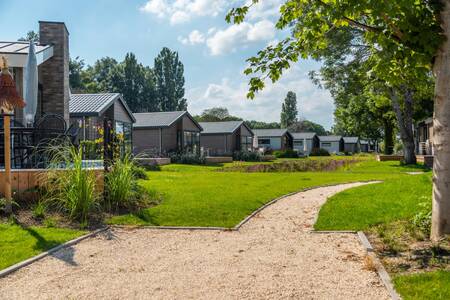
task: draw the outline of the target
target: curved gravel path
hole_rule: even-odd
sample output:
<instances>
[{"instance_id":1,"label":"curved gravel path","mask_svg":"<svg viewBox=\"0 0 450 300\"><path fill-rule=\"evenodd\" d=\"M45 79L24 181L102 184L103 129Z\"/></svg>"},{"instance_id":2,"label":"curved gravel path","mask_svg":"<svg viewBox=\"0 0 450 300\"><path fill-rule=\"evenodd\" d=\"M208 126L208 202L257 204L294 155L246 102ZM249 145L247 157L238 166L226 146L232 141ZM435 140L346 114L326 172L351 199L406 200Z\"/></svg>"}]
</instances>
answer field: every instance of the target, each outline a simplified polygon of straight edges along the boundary
<instances>
[{"instance_id":1,"label":"curved gravel path","mask_svg":"<svg viewBox=\"0 0 450 300\"><path fill-rule=\"evenodd\" d=\"M138 229L115 229L106 234L82 242L72 248L68 248L18 271L0 280L0 299L30 299L34 298L65 299L98 298L119 299L271 299L289 298L314 299L390 299L376 273L366 270L363 261L366 253L354 234L314 234L309 232L319 209L329 196L348 188L362 185L357 183L314 189L288 197L265 209L243 226L239 232Z\"/></svg>"}]
</instances>

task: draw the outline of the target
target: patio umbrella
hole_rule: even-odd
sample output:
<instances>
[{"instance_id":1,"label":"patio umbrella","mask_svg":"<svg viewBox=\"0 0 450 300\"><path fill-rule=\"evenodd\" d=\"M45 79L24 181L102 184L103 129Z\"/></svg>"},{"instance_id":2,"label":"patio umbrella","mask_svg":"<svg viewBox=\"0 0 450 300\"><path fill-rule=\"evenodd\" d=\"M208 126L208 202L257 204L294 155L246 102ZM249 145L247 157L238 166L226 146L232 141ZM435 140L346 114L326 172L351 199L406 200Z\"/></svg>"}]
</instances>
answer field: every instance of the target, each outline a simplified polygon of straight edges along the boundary
<instances>
[{"instance_id":1,"label":"patio umbrella","mask_svg":"<svg viewBox=\"0 0 450 300\"><path fill-rule=\"evenodd\" d=\"M15 108L22 108L26 105L24 101L17 92L15 83L9 71L6 58L2 56L0 67L1 65L0 82L0 112L4 120L4 152L5 170L4 193L6 200L5 212L8 214L12 213L11 180L11 156L10 149L11 151L10 134L10 118Z\"/></svg>"},{"instance_id":2,"label":"patio umbrella","mask_svg":"<svg viewBox=\"0 0 450 300\"><path fill-rule=\"evenodd\" d=\"M25 68L25 80L24 84L25 88L25 100L27 105L24 110L24 114L26 122L26 125L33 124L36 113L37 108L38 86L38 72L36 55L34 42L30 41L26 67Z\"/></svg>"}]
</instances>

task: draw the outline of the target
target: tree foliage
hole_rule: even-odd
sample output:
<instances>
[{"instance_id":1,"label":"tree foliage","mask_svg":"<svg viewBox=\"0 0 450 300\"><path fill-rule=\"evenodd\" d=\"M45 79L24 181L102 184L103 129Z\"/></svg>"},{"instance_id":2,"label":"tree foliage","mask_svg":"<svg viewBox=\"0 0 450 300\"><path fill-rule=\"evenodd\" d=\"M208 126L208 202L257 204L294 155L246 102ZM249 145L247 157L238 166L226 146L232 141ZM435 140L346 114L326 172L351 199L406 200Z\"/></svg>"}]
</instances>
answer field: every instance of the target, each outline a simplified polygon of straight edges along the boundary
<instances>
[{"instance_id":1,"label":"tree foliage","mask_svg":"<svg viewBox=\"0 0 450 300\"><path fill-rule=\"evenodd\" d=\"M183 64L179 61L177 53L165 47L155 60L155 67L153 68L146 66L139 62L133 53L127 53L123 62L118 62L114 59L109 57L105 57L98 60L92 65L86 67L84 61L78 57L70 60L70 71L69 80L72 91L76 93L105 93L110 92L123 94L125 100L133 112L145 112L162 111L187 110L187 102L184 96L184 75Z\"/></svg>"},{"instance_id":2,"label":"tree foliage","mask_svg":"<svg viewBox=\"0 0 450 300\"><path fill-rule=\"evenodd\" d=\"M204 110L201 115L193 117L198 121L201 122L211 122L230 121L238 121L242 120L241 118L234 116L230 115L230 114L227 108L223 107L212 107L214 108L206 109Z\"/></svg>"},{"instance_id":3,"label":"tree foliage","mask_svg":"<svg viewBox=\"0 0 450 300\"><path fill-rule=\"evenodd\" d=\"M184 86L185 82L184 75L184 66L180 61L177 52L173 52L165 46L155 60L154 65L154 71L157 90L157 94L158 100L161 106L161 111L187 110L187 102L184 97L185 91Z\"/></svg>"},{"instance_id":4,"label":"tree foliage","mask_svg":"<svg viewBox=\"0 0 450 300\"><path fill-rule=\"evenodd\" d=\"M308 120L301 120L299 121L294 123L289 126L288 129L293 132L314 132L318 135L325 135L328 133L327 132L323 126L321 125Z\"/></svg>"},{"instance_id":5,"label":"tree foliage","mask_svg":"<svg viewBox=\"0 0 450 300\"><path fill-rule=\"evenodd\" d=\"M297 109L297 100L295 92L289 91L282 105L280 120L281 120L281 124L282 128L287 128L293 124L297 121L298 110Z\"/></svg>"}]
</instances>

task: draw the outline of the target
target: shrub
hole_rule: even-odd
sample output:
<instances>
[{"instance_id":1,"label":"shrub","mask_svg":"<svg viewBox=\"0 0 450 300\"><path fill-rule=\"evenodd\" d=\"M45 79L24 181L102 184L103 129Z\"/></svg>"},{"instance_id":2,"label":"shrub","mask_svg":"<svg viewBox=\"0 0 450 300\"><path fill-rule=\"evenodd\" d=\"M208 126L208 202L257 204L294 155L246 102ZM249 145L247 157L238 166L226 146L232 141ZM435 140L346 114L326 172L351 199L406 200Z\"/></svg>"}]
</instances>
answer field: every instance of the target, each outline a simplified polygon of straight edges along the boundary
<instances>
[{"instance_id":1,"label":"shrub","mask_svg":"<svg viewBox=\"0 0 450 300\"><path fill-rule=\"evenodd\" d=\"M422 197L422 200L420 204L419 202L419 210L417 214L413 217L412 221L413 225L426 235L428 236L429 235L431 231L432 215L432 202L430 198L431 197Z\"/></svg>"},{"instance_id":2,"label":"shrub","mask_svg":"<svg viewBox=\"0 0 450 300\"><path fill-rule=\"evenodd\" d=\"M133 186L137 184L135 174L133 171L135 168L128 154L126 154L123 159L119 159L114 162L109 171L105 176L106 190L106 197L104 201L105 209L110 210L117 209L123 207L129 207L133 194Z\"/></svg>"},{"instance_id":3,"label":"shrub","mask_svg":"<svg viewBox=\"0 0 450 300\"><path fill-rule=\"evenodd\" d=\"M137 179L141 179L146 180L148 179L147 172L146 174L147 170L145 167L138 166L134 164L132 166L132 170L134 178Z\"/></svg>"},{"instance_id":4,"label":"shrub","mask_svg":"<svg viewBox=\"0 0 450 300\"><path fill-rule=\"evenodd\" d=\"M172 163L187 164L206 164L206 158L200 155L195 153L183 152L177 152L170 154L170 156Z\"/></svg>"},{"instance_id":5,"label":"shrub","mask_svg":"<svg viewBox=\"0 0 450 300\"><path fill-rule=\"evenodd\" d=\"M98 205L100 196L96 188L97 181L95 171L91 169L87 169L83 167L83 152L82 147L78 149L69 145L59 145L48 148L48 154L50 158L50 168L44 173L46 185L45 188L46 192L45 197L47 203L68 214L71 219L77 220L86 224L88 216L92 209ZM64 170L59 169L63 166Z\"/></svg>"},{"instance_id":6,"label":"shrub","mask_svg":"<svg viewBox=\"0 0 450 300\"><path fill-rule=\"evenodd\" d=\"M40 201L33 207L32 214L35 219L43 219L45 216L46 208L44 202Z\"/></svg>"},{"instance_id":7,"label":"shrub","mask_svg":"<svg viewBox=\"0 0 450 300\"><path fill-rule=\"evenodd\" d=\"M286 150L284 151L274 151L273 155L274 154L277 158L298 158L299 156L297 151L293 150Z\"/></svg>"},{"instance_id":8,"label":"shrub","mask_svg":"<svg viewBox=\"0 0 450 300\"><path fill-rule=\"evenodd\" d=\"M257 162L262 161L262 155L258 152L242 151L238 151L233 154L233 159L237 161L242 161Z\"/></svg>"},{"instance_id":9,"label":"shrub","mask_svg":"<svg viewBox=\"0 0 450 300\"><path fill-rule=\"evenodd\" d=\"M330 156L330 154L326 149L320 148L313 148L310 154L310 156Z\"/></svg>"}]
</instances>

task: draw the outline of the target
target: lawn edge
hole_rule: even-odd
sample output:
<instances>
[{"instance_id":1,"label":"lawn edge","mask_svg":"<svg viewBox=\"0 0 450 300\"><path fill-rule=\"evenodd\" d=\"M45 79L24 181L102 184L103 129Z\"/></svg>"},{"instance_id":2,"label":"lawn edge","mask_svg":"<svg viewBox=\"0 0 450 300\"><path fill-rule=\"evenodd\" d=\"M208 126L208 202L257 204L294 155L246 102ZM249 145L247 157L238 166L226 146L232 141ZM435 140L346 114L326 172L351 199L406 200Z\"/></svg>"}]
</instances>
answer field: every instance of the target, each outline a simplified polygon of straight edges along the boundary
<instances>
[{"instance_id":1,"label":"lawn edge","mask_svg":"<svg viewBox=\"0 0 450 300\"><path fill-rule=\"evenodd\" d=\"M390 276L376 254L373 247L367 237L363 231L357 231L357 235L361 243L364 247L369 257L373 260L377 273L391 297L394 300L400 300L402 299L395 289Z\"/></svg>"},{"instance_id":2,"label":"lawn edge","mask_svg":"<svg viewBox=\"0 0 450 300\"><path fill-rule=\"evenodd\" d=\"M37 255L15 264L6 268L7 269L0 270L0 279L20 269L25 267L54 253L60 250L74 245L84 240L94 236L109 229L109 227L104 227L76 238L68 241L64 243L50 249Z\"/></svg>"},{"instance_id":3,"label":"lawn edge","mask_svg":"<svg viewBox=\"0 0 450 300\"><path fill-rule=\"evenodd\" d=\"M335 183L324 185L315 186L306 188L286 194L271 200L258 208L248 215L241 221L233 227L224 227L210 226L212 227L204 226L164 226L146 225L109 224L110 228L132 229L136 229L143 228L141 229L178 230L205 230L228 231L239 231L242 226L248 222L259 213L266 208L285 198L301 193L319 188L323 188L336 186L359 183L366 184L374 184L381 183L384 181L376 180L368 180L364 181L353 181L341 183ZM317 233L352 233L356 234L358 231L320 231L312 230L312 232ZM315 218L314 223L316 223L318 217L318 213Z\"/></svg>"}]
</instances>

